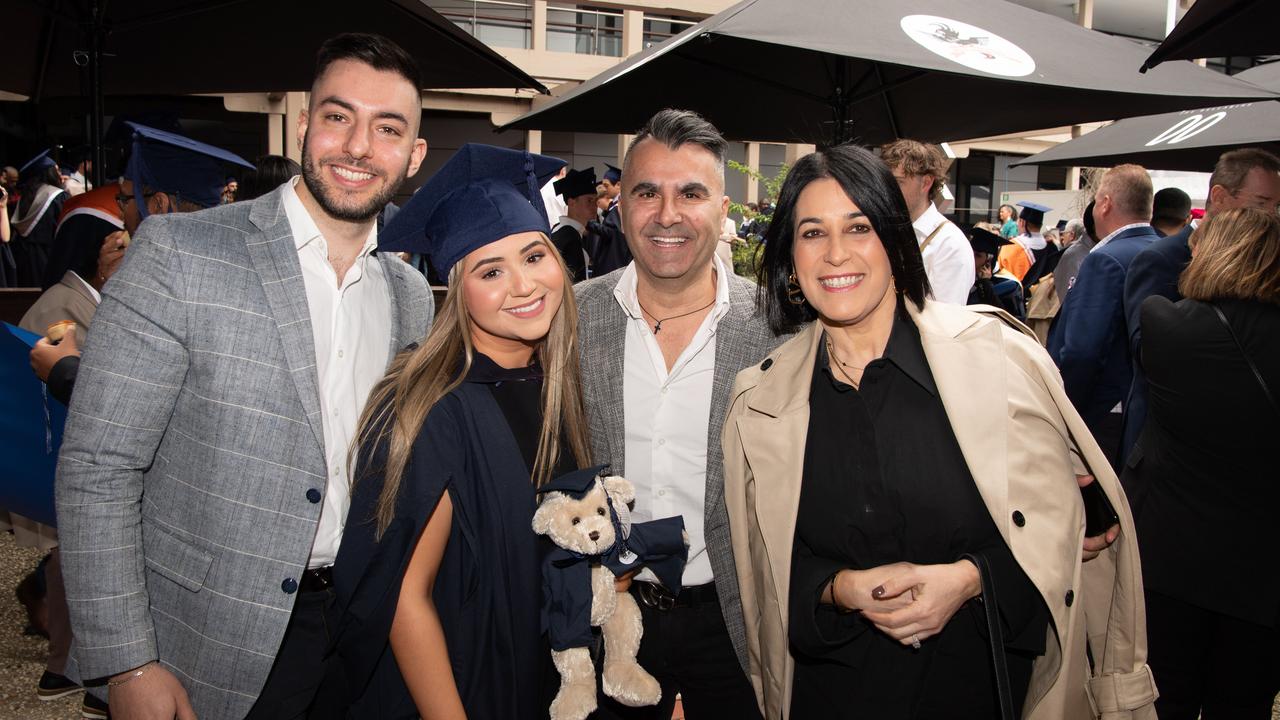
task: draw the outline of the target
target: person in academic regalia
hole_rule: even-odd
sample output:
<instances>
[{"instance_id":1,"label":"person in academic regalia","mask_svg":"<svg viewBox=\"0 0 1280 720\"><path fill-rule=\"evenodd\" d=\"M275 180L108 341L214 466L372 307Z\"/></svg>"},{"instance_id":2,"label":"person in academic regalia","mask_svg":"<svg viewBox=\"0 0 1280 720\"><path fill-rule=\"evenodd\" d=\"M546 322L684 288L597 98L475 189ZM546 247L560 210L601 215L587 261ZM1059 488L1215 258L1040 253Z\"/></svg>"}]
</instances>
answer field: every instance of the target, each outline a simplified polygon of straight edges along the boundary
<instances>
[{"instance_id":1,"label":"person in academic regalia","mask_svg":"<svg viewBox=\"0 0 1280 720\"><path fill-rule=\"evenodd\" d=\"M1046 241L1041 232L1045 214L1053 209L1043 205L1027 201L1021 201L1016 204L1022 209L1016 222L1020 233L1012 238L1012 244L1001 249L998 261L999 269L1021 282L1031 268L1039 253L1045 249Z\"/></svg>"},{"instance_id":2,"label":"person in academic regalia","mask_svg":"<svg viewBox=\"0 0 1280 720\"><path fill-rule=\"evenodd\" d=\"M10 245L16 266L16 287L40 287L57 224L63 205L70 196L63 188L61 176L57 165L46 150L26 164L20 171L21 200L11 222L14 231Z\"/></svg>"},{"instance_id":3,"label":"person in academic regalia","mask_svg":"<svg viewBox=\"0 0 1280 720\"><path fill-rule=\"evenodd\" d=\"M586 234L586 225L596 218L597 184L593 167L569 172L561 179L554 182L554 191L564 199L565 214L561 215L550 236L562 256L573 282L578 282L587 278L589 259L583 245Z\"/></svg>"},{"instance_id":4,"label":"person in academic regalia","mask_svg":"<svg viewBox=\"0 0 1280 720\"><path fill-rule=\"evenodd\" d=\"M607 169L599 186L603 192L612 196L611 201L601 220L588 223L589 236L586 242L586 249L592 261L592 275L600 276L626 266L633 260L621 224L620 209L621 170L613 165L606 164Z\"/></svg>"},{"instance_id":5,"label":"person in academic regalia","mask_svg":"<svg viewBox=\"0 0 1280 720\"><path fill-rule=\"evenodd\" d=\"M1001 308L1020 320L1025 320L1025 307L1021 284L1015 280L993 275L994 262L1002 246L1010 244L1009 240L1001 236L978 227L973 227L969 234L970 243L973 248L975 267L975 282L969 293L967 305L988 305Z\"/></svg>"},{"instance_id":6,"label":"person in academic regalia","mask_svg":"<svg viewBox=\"0 0 1280 720\"><path fill-rule=\"evenodd\" d=\"M589 462L589 444L581 396L576 343L576 309L561 257L551 242L539 189L563 164L559 159L468 143L410 200L379 238L383 250L426 253L449 280L447 296L425 341L398 356L373 392L360 422L350 511L333 572L336 601L326 692L313 707L322 714L348 718L472 717L517 720L545 717L559 682L541 628L541 559L553 546L531 530L539 485Z\"/></svg>"}]
</instances>

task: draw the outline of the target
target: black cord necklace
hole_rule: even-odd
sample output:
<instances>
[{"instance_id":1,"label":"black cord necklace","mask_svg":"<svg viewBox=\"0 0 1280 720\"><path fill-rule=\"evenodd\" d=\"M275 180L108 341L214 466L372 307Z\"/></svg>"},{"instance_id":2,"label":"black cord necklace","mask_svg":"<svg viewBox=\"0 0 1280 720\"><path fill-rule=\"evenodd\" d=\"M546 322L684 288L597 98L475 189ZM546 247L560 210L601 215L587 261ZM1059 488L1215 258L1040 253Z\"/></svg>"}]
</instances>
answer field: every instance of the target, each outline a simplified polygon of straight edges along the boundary
<instances>
[{"instance_id":1,"label":"black cord necklace","mask_svg":"<svg viewBox=\"0 0 1280 720\"><path fill-rule=\"evenodd\" d=\"M715 298L711 302L697 309L664 318L660 318L646 310L637 298L637 305L639 305L643 313L648 315L656 321L652 331L655 335L659 333L664 322L694 314L705 310L715 304Z\"/></svg>"}]
</instances>

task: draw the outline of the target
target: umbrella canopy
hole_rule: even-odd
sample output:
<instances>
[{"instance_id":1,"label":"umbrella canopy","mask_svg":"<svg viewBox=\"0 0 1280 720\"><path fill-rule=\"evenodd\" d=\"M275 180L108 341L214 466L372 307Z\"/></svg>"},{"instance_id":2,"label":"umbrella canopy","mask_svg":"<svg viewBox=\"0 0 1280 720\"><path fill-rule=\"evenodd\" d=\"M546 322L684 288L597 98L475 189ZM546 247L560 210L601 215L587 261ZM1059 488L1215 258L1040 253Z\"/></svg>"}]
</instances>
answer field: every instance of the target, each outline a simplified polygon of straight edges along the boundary
<instances>
[{"instance_id":1,"label":"umbrella canopy","mask_svg":"<svg viewBox=\"0 0 1280 720\"><path fill-rule=\"evenodd\" d=\"M1001 0L804 0L746 0L617 65L560 98L513 121L507 128L631 133L661 106L698 110L734 139L792 142L823 142L852 139L871 145L902 137L941 142L1230 102L1270 98L1277 95L1188 63L1166 66L1145 76L1124 69L1139 65L1145 51L1135 43L1085 29L1050 15Z\"/></svg>"},{"instance_id":2,"label":"umbrella canopy","mask_svg":"<svg viewBox=\"0 0 1280 720\"><path fill-rule=\"evenodd\" d=\"M1225 151L1241 147L1261 147L1280 155L1280 101L1259 102L1206 108L1121 120L1022 160L1014 165L1042 165L1108 167L1123 163L1136 163L1150 169L1208 172L1212 169L1218 158Z\"/></svg>"},{"instance_id":3,"label":"umbrella canopy","mask_svg":"<svg viewBox=\"0 0 1280 720\"><path fill-rule=\"evenodd\" d=\"M1280 61L1254 67L1239 73L1235 77L1266 89L1280 92Z\"/></svg>"},{"instance_id":4,"label":"umbrella canopy","mask_svg":"<svg viewBox=\"0 0 1280 720\"><path fill-rule=\"evenodd\" d=\"M1167 60L1239 56L1267 55L1280 53L1280 37L1277 33L1277 27L1280 23L1280 4L1273 0L1197 0L1164 40L1141 65L1141 71L1145 72Z\"/></svg>"},{"instance_id":5,"label":"umbrella canopy","mask_svg":"<svg viewBox=\"0 0 1280 720\"><path fill-rule=\"evenodd\" d=\"M175 94L309 90L313 76L316 51L325 39L346 31L378 32L396 42L416 59L423 73L425 88L529 88L546 91L540 83L419 0L372 0L355 4L333 0L274 0L265 3L246 0L135 0L111 2L88 0L38 0L5 4L5 60L0 65L0 89L38 99L52 96L87 95L87 66L93 38L93 5L106 9L101 21L102 89L106 95Z\"/></svg>"}]
</instances>

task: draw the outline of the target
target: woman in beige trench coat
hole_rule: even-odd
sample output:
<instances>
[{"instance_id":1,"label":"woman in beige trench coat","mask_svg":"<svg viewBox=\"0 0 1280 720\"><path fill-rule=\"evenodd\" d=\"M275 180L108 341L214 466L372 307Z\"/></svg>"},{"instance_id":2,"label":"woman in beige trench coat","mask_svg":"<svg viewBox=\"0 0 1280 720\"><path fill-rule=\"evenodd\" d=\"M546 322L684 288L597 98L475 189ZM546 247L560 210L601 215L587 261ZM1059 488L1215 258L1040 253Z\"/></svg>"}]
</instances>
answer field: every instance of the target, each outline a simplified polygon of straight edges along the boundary
<instances>
[{"instance_id":1,"label":"woman in beige trench coat","mask_svg":"<svg viewBox=\"0 0 1280 720\"><path fill-rule=\"evenodd\" d=\"M923 267L906 218L905 206L888 169L865 150L843 145L802 159L783 186L763 261L761 300L778 332L816 318L758 365L739 373L724 431L725 492L747 634L750 676L766 718L802 717L791 712L796 664L792 651L791 579L809 434L811 389L827 375L854 388L886 350L891 326L909 318L972 483L1001 540L1048 613L1043 649L1023 679L1021 718L1154 718L1155 683L1146 664L1145 624L1140 566L1128 504L1112 470L1065 395L1051 360L1029 332L995 308L979 312L924 299ZM842 612L855 612L906 648L941 638L959 607L979 595L983 586L972 561L962 560L946 565L897 565L836 571L820 599ZM1119 513L1119 537L1096 559L1083 563L1084 513L1077 477L1092 474Z\"/></svg>"}]
</instances>

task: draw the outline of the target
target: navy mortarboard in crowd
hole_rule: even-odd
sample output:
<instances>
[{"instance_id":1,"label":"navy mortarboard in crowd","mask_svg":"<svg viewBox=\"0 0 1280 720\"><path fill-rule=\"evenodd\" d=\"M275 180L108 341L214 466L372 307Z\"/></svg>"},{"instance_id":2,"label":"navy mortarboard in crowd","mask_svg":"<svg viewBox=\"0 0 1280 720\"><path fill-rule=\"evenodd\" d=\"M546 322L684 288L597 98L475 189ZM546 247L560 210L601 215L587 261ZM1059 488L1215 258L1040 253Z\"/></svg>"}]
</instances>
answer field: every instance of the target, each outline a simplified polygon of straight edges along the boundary
<instances>
[{"instance_id":1,"label":"navy mortarboard in crowd","mask_svg":"<svg viewBox=\"0 0 1280 720\"><path fill-rule=\"evenodd\" d=\"M969 239L972 247L975 252L981 252L993 256L998 255L1001 246L1010 243L1008 239L979 227L974 226L969 233Z\"/></svg>"},{"instance_id":2,"label":"navy mortarboard in crowd","mask_svg":"<svg viewBox=\"0 0 1280 720\"><path fill-rule=\"evenodd\" d=\"M1020 218L1031 224L1038 225L1043 225L1045 213L1051 212L1052 208L1036 203L1029 201L1019 201L1016 206L1023 208L1020 214Z\"/></svg>"},{"instance_id":3,"label":"navy mortarboard in crowd","mask_svg":"<svg viewBox=\"0 0 1280 720\"><path fill-rule=\"evenodd\" d=\"M124 176L132 182L135 199L142 218L147 217L144 192L162 192L174 195L180 200L207 208L220 204L225 174L225 165L236 165L254 169L252 164L231 152L169 132L133 123L125 123L132 131L132 153Z\"/></svg>"},{"instance_id":4,"label":"navy mortarboard in crowd","mask_svg":"<svg viewBox=\"0 0 1280 720\"><path fill-rule=\"evenodd\" d=\"M606 170L602 179L610 182L616 184L620 182L622 174L621 169L610 164L606 163Z\"/></svg>"},{"instance_id":5,"label":"navy mortarboard in crowd","mask_svg":"<svg viewBox=\"0 0 1280 720\"><path fill-rule=\"evenodd\" d=\"M1065 229L1068 223L1068 219L1062 218L1064 219L1059 219L1056 225L1057 231L1061 232Z\"/></svg>"},{"instance_id":6,"label":"navy mortarboard in crowd","mask_svg":"<svg viewBox=\"0 0 1280 720\"><path fill-rule=\"evenodd\" d=\"M595 195L597 191L597 182L594 167L590 167L580 170L571 170L561 179L557 181L553 185L555 192L567 200L587 194Z\"/></svg>"},{"instance_id":7,"label":"navy mortarboard in crowd","mask_svg":"<svg viewBox=\"0 0 1280 720\"><path fill-rule=\"evenodd\" d=\"M393 252L413 252L427 254L438 272L446 278L454 265L472 251L506 237L524 232L551 233L540 190L566 163L559 159L519 150L469 143L460 148L429 181L420 188L383 230L379 238L379 250Z\"/></svg>"},{"instance_id":8,"label":"navy mortarboard in crowd","mask_svg":"<svg viewBox=\"0 0 1280 720\"><path fill-rule=\"evenodd\" d=\"M49 168L56 167L56 162L51 156L52 149L46 149L28 161L19 169L20 177L25 180L35 174L40 173Z\"/></svg>"}]
</instances>

